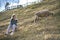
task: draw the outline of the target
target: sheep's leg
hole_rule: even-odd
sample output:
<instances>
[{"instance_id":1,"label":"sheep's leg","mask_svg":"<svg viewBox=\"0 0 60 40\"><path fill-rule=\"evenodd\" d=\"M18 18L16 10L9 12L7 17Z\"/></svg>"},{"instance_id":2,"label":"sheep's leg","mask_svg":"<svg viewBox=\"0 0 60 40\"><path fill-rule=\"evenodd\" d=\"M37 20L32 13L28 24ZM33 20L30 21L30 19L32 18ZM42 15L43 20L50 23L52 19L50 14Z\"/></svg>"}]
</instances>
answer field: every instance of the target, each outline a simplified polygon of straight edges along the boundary
<instances>
[{"instance_id":1,"label":"sheep's leg","mask_svg":"<svg viewBox=\"0 0 60 40\"><path fill-rule=\"evenodd\" d=\"M39 21L39 18L36 14L34 22L35 24L38 19Z\"/></svg>"},{"instance_id":2,"label":"sheep's leg","mask_svg":"<svg viewBox=\"0 0 60 40\"><path fill-rule=\"evenodd\" d=\"M34 23L36 22L36 16L35 14Z\"/></svg>"},{"instance_id":3,"label":"sheep's leg","mask_svg":"<svg viewBox=\"0 0 60 40\"><path fill-rule=\"evenodd\" d=\"M36 14L35 16L34 23L36 23Z\"/></svg>"}]
</instances>

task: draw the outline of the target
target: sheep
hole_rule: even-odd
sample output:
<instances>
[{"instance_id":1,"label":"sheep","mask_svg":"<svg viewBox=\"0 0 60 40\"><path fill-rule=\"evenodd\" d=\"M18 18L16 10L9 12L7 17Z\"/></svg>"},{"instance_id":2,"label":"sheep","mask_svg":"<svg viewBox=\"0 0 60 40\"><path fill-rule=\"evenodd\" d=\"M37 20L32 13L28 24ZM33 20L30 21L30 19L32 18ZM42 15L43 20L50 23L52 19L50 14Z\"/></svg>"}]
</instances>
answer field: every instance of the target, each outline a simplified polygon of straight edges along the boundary
<instances>
[{"instance_id":1,"label":"sheep","mask_svg":"<svg viewBox=\"0 0 60 40\"><path fill-rule=\"evenodd\" d=\"M36 22L39 18L40 17L47 17L54 14L53 13L53 12L48 11L50 10L43 10L41 11L40 11L36 13L35 14L35 18L34 22Z\"/></svg>"}]
</instances>

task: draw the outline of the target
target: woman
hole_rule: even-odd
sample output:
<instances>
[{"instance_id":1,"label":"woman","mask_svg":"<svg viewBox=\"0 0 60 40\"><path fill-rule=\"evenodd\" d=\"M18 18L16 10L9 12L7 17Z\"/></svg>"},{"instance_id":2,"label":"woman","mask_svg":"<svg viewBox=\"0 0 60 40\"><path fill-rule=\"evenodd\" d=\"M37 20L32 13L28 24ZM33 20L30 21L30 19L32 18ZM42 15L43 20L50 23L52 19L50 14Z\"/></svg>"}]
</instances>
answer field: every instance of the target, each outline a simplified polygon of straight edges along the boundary
<instances>
[{"instance_id":1,"label":"woman","mask_svg":"<svg viewBox=\"0 0 60 40\"><path fill-rule=\"evenodd\" d=\"M10 35L13 35L15 30L17 27L17 22L16 15L14 13L11 18L9 26L8 26L6 34L9 34L11 27L12 29L12 31Z\"/></svg>"}]
</instances>

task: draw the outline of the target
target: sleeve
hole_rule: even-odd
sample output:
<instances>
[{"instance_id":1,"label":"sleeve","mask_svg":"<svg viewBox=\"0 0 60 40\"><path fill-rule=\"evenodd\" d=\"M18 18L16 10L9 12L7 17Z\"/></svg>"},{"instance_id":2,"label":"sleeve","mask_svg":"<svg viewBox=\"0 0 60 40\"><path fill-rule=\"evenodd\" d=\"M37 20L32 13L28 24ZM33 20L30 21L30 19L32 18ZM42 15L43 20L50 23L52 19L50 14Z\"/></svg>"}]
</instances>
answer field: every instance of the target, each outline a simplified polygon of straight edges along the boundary
<instances>
[{"instance_id":1,"label":"sleeve","mask_svg":"<svg viewBox=\"0 0 60 40\"><path fill-rule=\"evenodd\" d=\"M18 23L18 20L16 20L16 23Z\"/></svg>"},{"instance_id":2,"label":"sleeve","mask_svg":"<svg viewBox=\"0 0 60 40\"><path fill-rule=\"evenodd\" d=\"M11 25L13 23L13 19L11 19L10 22Z\"/></svg>"}]
</instances>

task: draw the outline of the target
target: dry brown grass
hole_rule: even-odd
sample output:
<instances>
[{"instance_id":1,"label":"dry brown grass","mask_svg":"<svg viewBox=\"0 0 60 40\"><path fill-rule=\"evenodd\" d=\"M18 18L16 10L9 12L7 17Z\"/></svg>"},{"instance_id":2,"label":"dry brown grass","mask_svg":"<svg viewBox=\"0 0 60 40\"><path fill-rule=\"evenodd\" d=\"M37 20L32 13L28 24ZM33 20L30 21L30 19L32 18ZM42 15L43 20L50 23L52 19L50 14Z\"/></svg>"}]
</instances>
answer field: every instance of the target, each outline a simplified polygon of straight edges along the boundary
<instances>
[{"instance_id":1,"label":"dry brown grass","mask_svg":"<svg viewBox=\"0 0 60 40\"><path fill-rule=\"evenodd\" d=\"M1 17L5 18L3 19L5 20L1 20L0 23L0 40L60 40L60 18L59 14L60 12L59 11L60 9L56 9L57 3L55 4L54 2L53 4L45 5L47 4L42 5L42 8L41 6L39 7L35 6L38 7L34 9L28 8L24 9L26 8L22 9L19 9L11 10L4 12L6 14L2 16ZM10 16L11 16L13 11L16 11L14 13L17 15L18 19L18 29L13 36L7 36L3 34L7 31L6 30L9 23L10 17L9 19L4 19L8 17L7 16L7 15ZM41 18L41 20L39 20L35 23L33 22L35 18L34 15L34 13L39 11L44 9L48 9L53 11L51 12L54 12L54 15L52 16ZM58 1L53 0L56 2ZM34 6L33 5L33 7L34 7ZM10 13L11 13L11 14L10 15ZM4 16L5 17L3 17L3 16Z\"/></svg>"}]
</instances>

